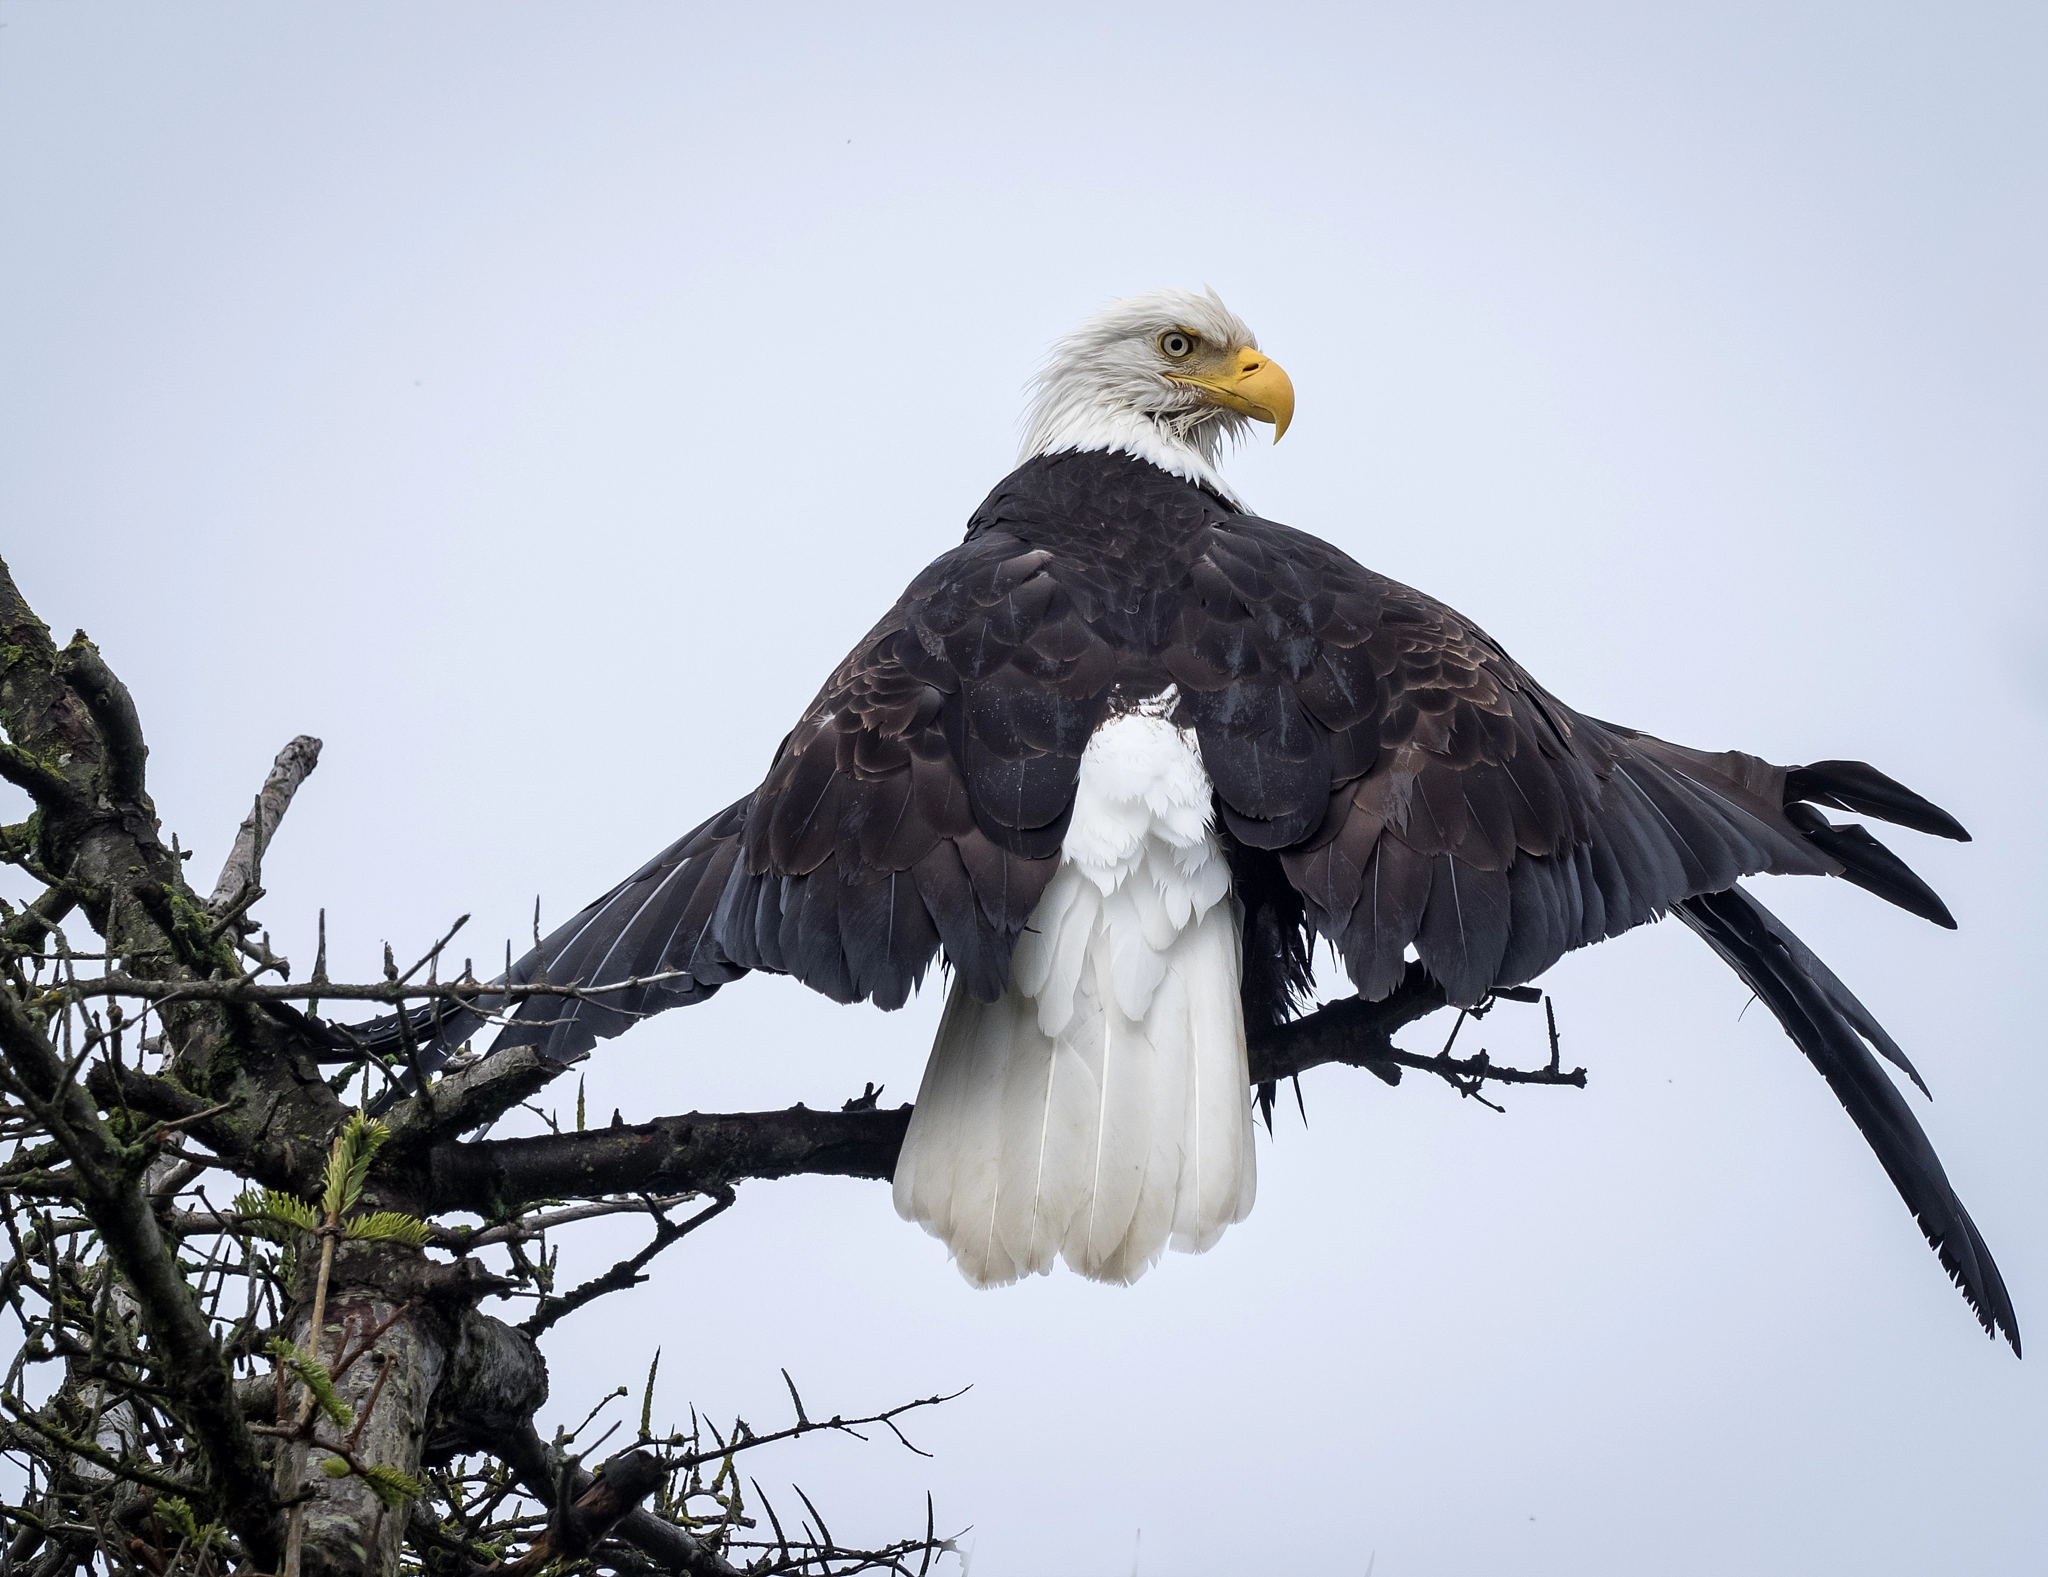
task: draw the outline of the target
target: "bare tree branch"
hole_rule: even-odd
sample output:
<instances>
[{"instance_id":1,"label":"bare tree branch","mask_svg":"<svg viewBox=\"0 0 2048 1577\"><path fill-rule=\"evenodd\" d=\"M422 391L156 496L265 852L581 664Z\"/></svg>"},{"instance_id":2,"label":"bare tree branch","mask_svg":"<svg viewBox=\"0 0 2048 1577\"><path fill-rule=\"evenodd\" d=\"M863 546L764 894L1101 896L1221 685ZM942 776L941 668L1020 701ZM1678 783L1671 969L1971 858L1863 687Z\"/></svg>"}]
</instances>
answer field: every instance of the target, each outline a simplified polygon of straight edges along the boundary
<instances>
[{"instance_id":1,"label":"bare tree branch","mask_svg":"<svg viewBox=\"0 0 2048 1577\"><path fill-rule=\"evenodd\" d=\"M118 802L141 800L148 752L136 708L127 687L109 670L96 647L81 629L55 661L55 671L82 701L94 722L104 753L104 791L108 799Z\"/></svg>"},{"instance_id":2,"label":"bare tree branch","mask_svg":"<svg viewBox=\"0 0 2048 1577\"><path fill-rule=\"evenodd\" d=\"M670 1220L665 1209L650 1200L646 1209L655 1222L655 1232L647 1244L633 1256L615 1263L609 1270L561 1296L545 1295L533 1314L518 1329L535 1338L574 1311L611 1292L628 1289L647 1280L644 1268L664 1249L731 1207L737 1198L729 1186L717 1189L717 1197L707 1207L680 1221Z\"/></svg>"},{"instance_id":3,"label":"bare tree branch","mask_svg":"<svg viewBox=\"0 0 2048 1577\"><path fill-rule=\"evenodd\" d=\"M261 860L297 790L317 765L323 742L310 735L297 735L279 752L249 814L244 819L207 904L215 914L223 914L245 889L257 886Z\"/></svg>"},{"instance_id":4,"label":"bare tree branch","mask_svg":"<svg viewBox=\"0 0 2048 1577\"><path fill-rule=\"evenodd\" d=\"M394 1156L474 1131L511 1110L569 1070L569 1064L544 1058L536 1048L525 1044L460 1065L452 1064L431 1087L431 1105L416 1098L400 1101L388 1115Z\"/></svg>"},{"instance_id":5,"label":"bare tree branch","mask_svg":"<svg viewBox=\"0 0 2048 1577\"><path fill-rule=\"evenodd\" d=\"M1484 1082L1585 1087L1586 1069L1561 1070L1554 1021L1550 1025L1550 1061L1544 1068L1524 1069L1494 1064L1484 1051L1466 1059L1449 1056L1450 1042L1436 1054L1417 1053L1395 1046L1390 1037L1399 1029L1448 1005L1441 990L1418 963L1411 963L1401 984L1387 997L1374 1003L1355 997L1340 1000L1282 1026L1250 1036L1251 1076L1254 1084L1290 1078L1313 1067L1332 1062L1366 1069L1389 1084L1398 1084L1403 1067L1436 1074L1465 1094L1476 1095ZM1459 1022L1486 1014L1499 1001L1537 1002L1543 994L1527 987L1504 990L1479 1008L1460 1013Z\"/></svg>"},{"instance_id":6,"label":"bare tree branch","mask_svg":"<svg viewBox=\"0 0 2048 1577\"><path fill-rule=\"evenodd\" d=\"M663 1196L608 1199L529 1216L488 1228L436 1228L436 1244L468 1252L502 1242L535 1238L562 1226L610 1215L666 1210L697 1196L691 1192Z\"/></svg>"},{"instance_id":7,"label":"bare tree branch","mask_svg":"<svg viewBox=\"0 0 2048 1577\"><path fill-rule=\"evenodd\" d=\"M635 1447L621 1452L605 1462L588 1485L575 1492L573 1501L557 1505L546 1534L518 1561L504 1568L501 1577L532 1577L556 1561L582 1561L668 1476L666 1466L652 1453Z\"/></svg>"},{"instance_id":8,"label":"bare tree branch","mask_svg":"<svg viewBox=\"0 0 2048 1577\"><path fill-rule=\"evenodd\" d=\"M586 1132L435 1145L424 1157L423 1174L413 1183L429 1212L470 1211L497 1221L539 1201L589 1199L629 1193L709 1192L739 1180L813 1174L885 1179L891 1175L911 1108L831 1113L798 1106L779 1112L715 1115L695 1113Z\"/></svg>"}]
</instances>

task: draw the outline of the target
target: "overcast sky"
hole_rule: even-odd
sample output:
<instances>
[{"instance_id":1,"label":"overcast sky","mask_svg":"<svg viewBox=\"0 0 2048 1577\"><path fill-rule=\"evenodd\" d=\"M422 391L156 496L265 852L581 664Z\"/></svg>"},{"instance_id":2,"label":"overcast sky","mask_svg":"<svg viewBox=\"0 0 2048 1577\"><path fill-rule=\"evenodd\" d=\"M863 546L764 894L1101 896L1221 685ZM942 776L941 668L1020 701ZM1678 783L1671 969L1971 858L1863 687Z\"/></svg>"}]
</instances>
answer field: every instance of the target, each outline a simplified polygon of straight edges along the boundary
<instances>
[{"instance_id":1,"label":"overcast sky","mask_svg":"<svg viewBox=\"0 0 2048 1577\"><path fill-rule=\"evenodd\" d=\"M1294 430L1228 468L1250 503L1456 605L1574 706L1701 747L1873 760L1959 815L1976 843L1895 838L1962 921L1945 934L1840 883L1768 881L1761 890L1906 1044L1939 1097L1918 1110L2003 1267L2028 1333L2048 1347L2041 971L2048 710L2048 14L2037 5L1199 6L61 5L0 0L0 551L59 636L86 626L141 704L157 807L211 876L275 749L302 730L327 746L265 869L272 936L304 968L324 905L337 975L375 976L383 941L414 955L462 911L481 967L542 912L558 921L754 782L821 679L1012 464L1024 381L1051 340L1109 297L1165 283L1212 284L1295 378ZM1174 1256L1133 1290L1053 1278L977 1294L871 1182L747 1184L738 1209L663 1258L650 1286L559 1326L547 1343L561 1421L665 1351L658 1411L779 1416L785 1365L819 1412L974 1386L914 1432L930 1462L883 1444L807 1448L761 1470L771 1494L795 1476L847 1536L970 1521L975 1577L1308 1571L1410 1577L2034 1570L2048 1557L2048 1362L1986 1343L1851 1124L1765 1011L1687 931L1661 924L1569 959L1545 979L1587 1091L1511 1091L1501 1117L1442 1088L1321 1069L1261 1148L1258 1208L1207 1257ZM873 1079L910 1098L938 1015L936 990L891 1016L757 977L607 1046L587 1067L593 1116L836 1104ZM1463 1046L1540 1059L1540 1014L1506 1006ZM624 1228L571 1241L563 1274L601 1267L638 1239Z\"/></svg>"}]
</instances>

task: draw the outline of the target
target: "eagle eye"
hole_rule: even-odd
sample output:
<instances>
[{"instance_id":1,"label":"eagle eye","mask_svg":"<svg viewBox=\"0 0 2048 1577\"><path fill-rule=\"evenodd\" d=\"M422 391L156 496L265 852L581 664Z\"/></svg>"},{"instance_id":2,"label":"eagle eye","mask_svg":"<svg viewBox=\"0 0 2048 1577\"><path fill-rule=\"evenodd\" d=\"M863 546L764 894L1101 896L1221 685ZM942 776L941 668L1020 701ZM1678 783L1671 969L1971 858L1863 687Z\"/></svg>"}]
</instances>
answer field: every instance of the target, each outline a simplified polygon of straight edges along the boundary
<instances>
[{"instance_id":1,"label":"eagle eye","mask_svg":"<svg viewBox=\"0 0 2048 1577\"><path fill-rule=\"evenodd\" d=\"M1165 331L1159 338L1158 345L1162 353L1170 359L1181 360L1192 354L1198 342L1197 336L1179 328Z\"/></svg>"}]
</instances>

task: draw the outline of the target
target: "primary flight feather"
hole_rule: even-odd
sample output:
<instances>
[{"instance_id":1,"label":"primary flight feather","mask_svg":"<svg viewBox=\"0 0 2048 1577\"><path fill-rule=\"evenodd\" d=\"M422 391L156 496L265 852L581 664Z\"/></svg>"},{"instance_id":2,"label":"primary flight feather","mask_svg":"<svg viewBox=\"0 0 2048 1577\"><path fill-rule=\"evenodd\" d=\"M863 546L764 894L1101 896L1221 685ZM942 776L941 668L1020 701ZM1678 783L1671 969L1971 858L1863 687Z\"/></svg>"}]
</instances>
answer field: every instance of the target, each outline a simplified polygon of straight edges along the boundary
<instances>
[{"instance_id":1,"label":"primary flight feather","mask_svg":"<svg viewBox=\"0 0 2048 1577\"><path fill-rule=\"evenodd\" d=\"M698 1000L752 969L792 975L835 999L901 1006L943 952L951 990L894 1178L897 1209L942 1239L969 1280L993 1285L1064 1262L1099 1280L1133 1281L1167 1248L1204 1250L1252 1208L1255 1175L1245 1026L1279 1023L1303 998L1311 937L1329 941L1362 997L1384 997L1417 959L1453 1004L1472 1006L1537 976L1566 952L1674 912L1757 991L1857 1122L1982 1324L2020 1346L2012 1305L1990 1254L1877 1052L1919 1079L1867 1008L1737 881L1762 872L1841 876L1941 925L1954 925L1938 896L1860 826L1833 824L1821 806L1966 839L1950 816L1864 763L1831 760L1788 769L1739 752L1704 753L1579 714L1546 692L1482 631L1444 605L1365 569L1327 542L1248 513L1219 472L1221 444L1261 421L1284 433L1295 404L1289 379L1214 294L1167 289L1111 304L1058 346L1038 381L1021 464L827 680L757 787L546 938L508 977L577 985L670 976L599 1000L528 1000L497 1039L570 1060L652 1012ZM505 1003L488 997L432 1025L431 1066Z\"/></svg>"}]
</instances>

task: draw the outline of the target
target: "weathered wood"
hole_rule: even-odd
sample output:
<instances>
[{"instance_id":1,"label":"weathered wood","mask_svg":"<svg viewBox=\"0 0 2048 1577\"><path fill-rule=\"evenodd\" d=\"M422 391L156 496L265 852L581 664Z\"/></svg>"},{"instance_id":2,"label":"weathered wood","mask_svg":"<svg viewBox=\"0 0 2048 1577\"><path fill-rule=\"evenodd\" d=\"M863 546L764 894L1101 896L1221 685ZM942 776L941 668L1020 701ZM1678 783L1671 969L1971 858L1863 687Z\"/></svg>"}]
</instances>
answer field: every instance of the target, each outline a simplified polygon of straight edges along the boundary
<instances>
[{"instance_id":1,"label":"weathered wood","mask_svg":"<svg viewBox=\"0 0 2048 1577\"><path fill-rule=\"evenodd\" d=\"M528 1426L550 1394L547 1365L532 1338L504 1322L472 1308L462 1312L453 1347L433 1399L423 1458L430 1464L441 1463L464 1451L498 1452L507 1434Z\"/></svg>"},{"instance_id":2,"label":"weathered wood","mask_svg":"<svg viewBox=\"0 0 2048 1577\"><path fill-rule=\"evenodd\" d=\"M321 1447L322 1440L343 1445L358 1464L392 1467L417 1479L425 1453L433 1404L459 1342L460 1318L470 1279L452 1267L431 1265L412 1251L373 1245L346 1245L336 1259L317 1352L335 1378L335 1390L355 1412L350 1431L322 1417L314 1423L314 1444L292 1444L278 1452L277 1489L282 1500L305 1499L294 1510L301 1577L387 1577L397 1569L407 1519L403 1506L386 1506L361 1475L330 1477L322 1464L339 1454ZM312 1351L311 1298L296 1299L287 1335L303 1351Z\"/></svg>"},{"instance_id":3,"label":"weathered wood","mask_svg":"<svg viewBox=\"0 0 2048 1577\"><path fill-rule=\"evenodd\" d=\"M223 913L257 880L261 859L298 788L317 766L323 741L307 734L293 738L278 754L249 814L244 819L207 904L215 914Z\"/></svg>"},{"instance_id":4,"label":"weathered wood","mask_svg":"<svg viewBox=\"0 0 2048 1577\"><path fill-rule=\"evenodd\" d=\"M613 1527L617 1536L647 1554L665 1570L691 1577L741 1577L737 1569L687 1531L653 1516L643 1508L628 1509ZM580 1497L590 1490L596 1478L589 1470L566 1461L554 1446L541 1440L530 1424L501 1441L499 1451L529 1494L551 1509L557 1505L558 1491L566 1473L568 1492Z\"/></svg>"}]
</instances>

